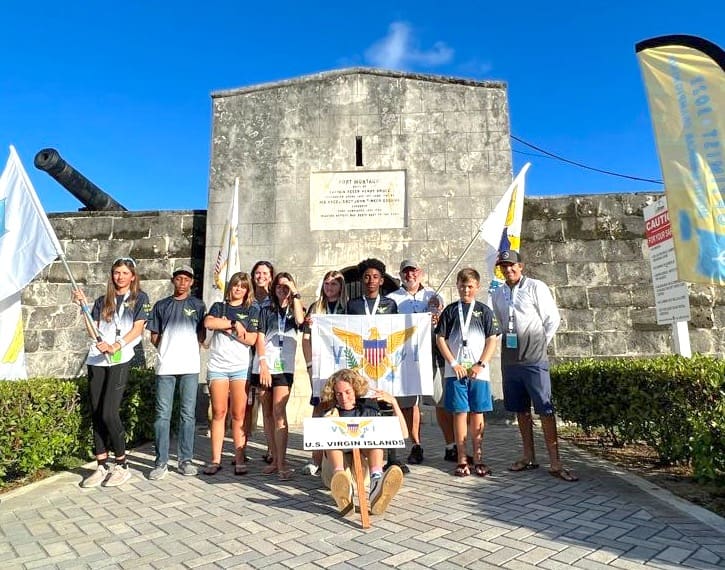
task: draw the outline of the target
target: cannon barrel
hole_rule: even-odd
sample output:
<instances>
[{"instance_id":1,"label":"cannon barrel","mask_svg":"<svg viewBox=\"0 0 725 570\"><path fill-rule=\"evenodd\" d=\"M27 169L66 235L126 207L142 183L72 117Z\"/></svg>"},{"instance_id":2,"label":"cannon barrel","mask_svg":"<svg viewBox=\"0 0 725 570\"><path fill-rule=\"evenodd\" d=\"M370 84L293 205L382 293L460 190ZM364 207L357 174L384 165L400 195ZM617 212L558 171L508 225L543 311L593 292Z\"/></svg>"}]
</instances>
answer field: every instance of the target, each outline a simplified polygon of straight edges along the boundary
<instances>
[{"instance_id":1,"label":"cannon barrel","mask_svg":"<svg viewBox=\"0 0 725 570\"><path fill-rule=\"evenodd\" d=\"M97 211L126 211L127 209L90 181L64 160L56 149L46 148L38 152L34 159L34 164L37 168L46 172L72 194L85 206L84 210Z\"/></svg>"}]
</instances>

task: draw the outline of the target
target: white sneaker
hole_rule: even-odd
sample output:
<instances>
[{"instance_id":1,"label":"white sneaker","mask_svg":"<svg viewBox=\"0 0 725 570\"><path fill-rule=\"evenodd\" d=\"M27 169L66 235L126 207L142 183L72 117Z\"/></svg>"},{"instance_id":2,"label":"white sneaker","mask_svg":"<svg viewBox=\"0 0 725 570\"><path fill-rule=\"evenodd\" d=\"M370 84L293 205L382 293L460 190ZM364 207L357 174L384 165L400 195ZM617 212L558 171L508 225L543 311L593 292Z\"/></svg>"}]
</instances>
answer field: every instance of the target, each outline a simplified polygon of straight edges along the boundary
<instances>
[{"instance_id":1,"label":"white sneaker","mask_svg":"<svg viewBox=\"0 0 725 570\"><path fill-rule=\"evenodd\" d=\"M400 489L402 485L404 476L403 472L399 466L395 465L391 465L384 473L382 477L374 478L371 477L369 500L371 513L375 515L382 514L387 508L390 502Z\"/></svg>"},{"instance_id":2,"label":"white sneaker","mask_svg":"<svg viewBox=\"0 0 725 570\"><path fill-rule=\"evenodd\" d=\"M305 474L313 476L319 476L320 474L320 467L312 463L307 463L302 469L302 473Z\"/></svg>"},{"instance_id":3,"label":"white sneaker","mask_svg":"<svg viewBox=\"0 0 725 570\"><path fill-rule=\"evenodd\" d=\"M108 478L104 481L103 486L108 487L112 487L119 486L127 482L131 479L132 475L130 470L127 464L124 466L116 465Z\"/></svg>"},{"instance_id":4,"label":"white sneaker","mask_svg":"<svg viewBox=\"0 0 725 570\"><path fill-rule=\"evenodd\" d=\"M82 481L81 487L85 488L89 488L94 487L101 485L103 481L107 478L110 472L108 468L104 465L98 465L97 469L89 476Z\"/></svg>"},{"instance_id":5,"label":"white sneaker","mask_svg":"<svg viewBox=\"0 0 725 570\"><path fill-rule=\"evenodd\" d=\"M330 488L332 496L341 514L347 514L353 507L353 493L351 481L348 475L345 471L336 471L331 479Z\"/></svg>"}]
</instances>

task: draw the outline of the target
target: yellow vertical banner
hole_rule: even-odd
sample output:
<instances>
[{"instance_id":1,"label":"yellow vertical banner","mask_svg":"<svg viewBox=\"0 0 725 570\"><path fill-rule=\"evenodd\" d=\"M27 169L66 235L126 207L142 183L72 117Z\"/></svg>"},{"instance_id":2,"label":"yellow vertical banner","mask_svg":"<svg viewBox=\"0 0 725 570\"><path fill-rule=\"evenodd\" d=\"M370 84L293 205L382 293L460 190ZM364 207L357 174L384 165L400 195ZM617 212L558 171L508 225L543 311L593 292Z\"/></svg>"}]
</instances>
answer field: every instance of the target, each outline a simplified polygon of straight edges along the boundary
<instances>
[{"instance_id":1,"label":"yellow vertical banner","mask_svg":"<svg viewBox=\"0 0 725 570\"><path fill-rule=\"evenodd\" d=\"M716 44L695 36L678 35L653 38L636 44L635 48L643 76L665 187L676 253L678 276L681 281L725 285L725 52Z\"/></svg>"}]
</instances>

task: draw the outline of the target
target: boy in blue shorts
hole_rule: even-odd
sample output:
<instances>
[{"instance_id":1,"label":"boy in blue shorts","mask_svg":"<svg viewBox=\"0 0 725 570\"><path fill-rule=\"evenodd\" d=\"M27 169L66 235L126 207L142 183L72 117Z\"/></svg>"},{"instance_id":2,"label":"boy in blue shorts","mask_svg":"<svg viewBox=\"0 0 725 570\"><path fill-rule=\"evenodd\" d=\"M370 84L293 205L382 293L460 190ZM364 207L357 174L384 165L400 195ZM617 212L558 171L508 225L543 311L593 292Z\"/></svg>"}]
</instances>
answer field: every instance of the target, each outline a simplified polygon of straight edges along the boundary
<instances>
[{"instance_id":1,"label":"boy in blue shorts","mask_svg":"<svg viewBox=\"0 0 725 570\"><path fill-rule=\"evenodd\" d=\"M457 465L454 474L463 477L471 474L467 461L466 442L469 430L472 441L475 474L481 477L491 474L491 470L482 461L482 448L484 421L483 413L494 409L490 382L489 363L496 348L497 337L500 333L495 323L491 309L476 299L480 284L480 275L475 269L465 268L458 272L456 285L460 300L448 305L441 314L436 329L436 343L441 354L446 361L444 375L445 389L444 406L454 417L454 432L457 449Z\"/></svg>"}]
</instances>

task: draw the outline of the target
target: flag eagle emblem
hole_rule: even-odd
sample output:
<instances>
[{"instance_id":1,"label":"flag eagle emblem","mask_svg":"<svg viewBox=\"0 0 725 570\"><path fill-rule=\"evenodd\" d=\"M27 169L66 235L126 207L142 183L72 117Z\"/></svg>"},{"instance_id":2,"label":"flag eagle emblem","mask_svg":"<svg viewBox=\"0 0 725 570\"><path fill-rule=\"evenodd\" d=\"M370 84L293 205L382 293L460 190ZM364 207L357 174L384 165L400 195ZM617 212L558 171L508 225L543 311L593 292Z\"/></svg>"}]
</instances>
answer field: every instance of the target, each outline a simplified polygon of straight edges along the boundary
<instances>
[{"instance_id":1,"label":"flag eagle emblem","mask_svg":"<svg viewBox=\"0 0 725 570\"><path fill-rule=\"evenodd\" d=\"M332 327L332 332L341 340L356 354L361 356L361 367L366 375L377 382L392 367L389 357L401 348L415 333L417 327L413 326L400 331L392 332L386 339L380 338L380 333L376 327L371 327L367 340L362 335L336 327Z\"/></svg>"}]
</instances>

